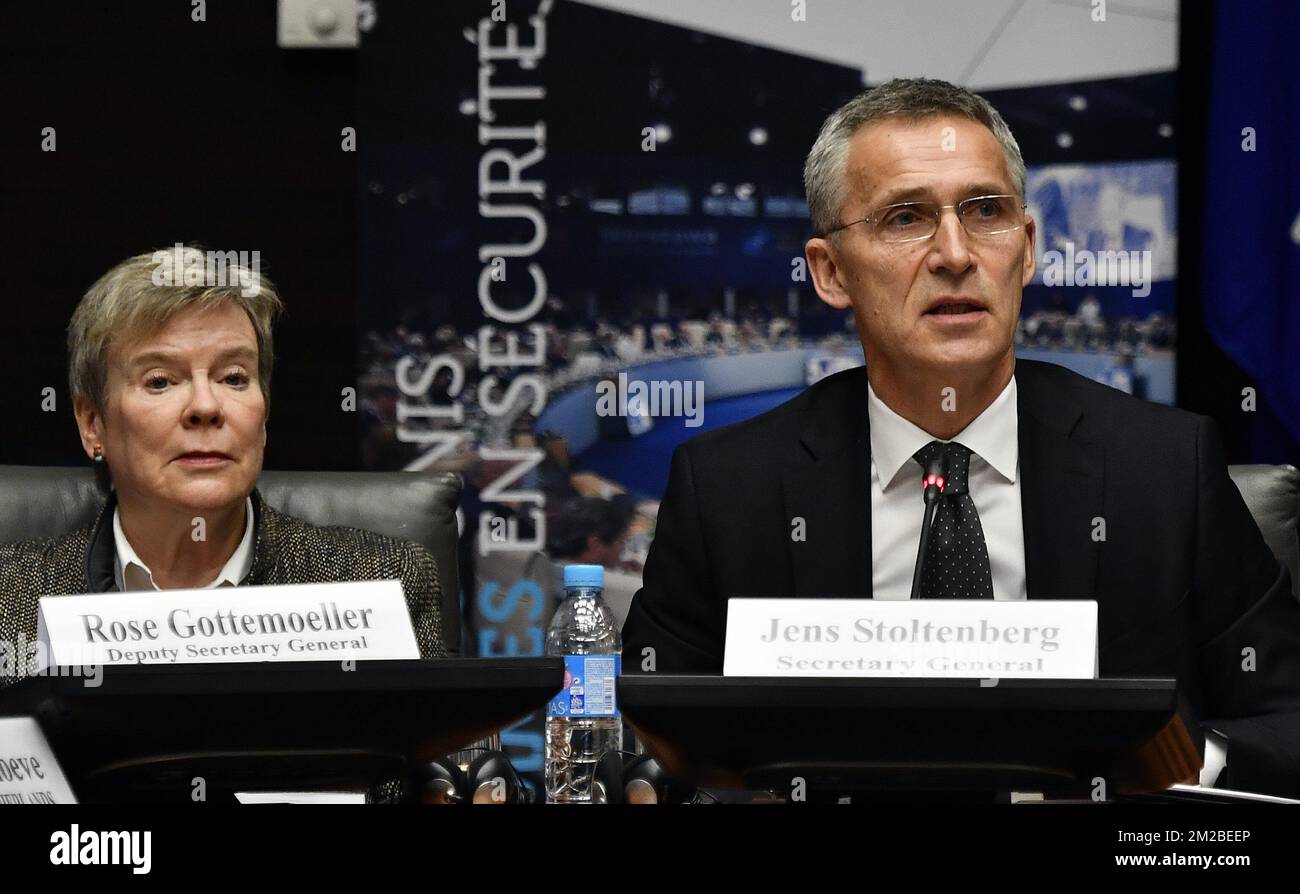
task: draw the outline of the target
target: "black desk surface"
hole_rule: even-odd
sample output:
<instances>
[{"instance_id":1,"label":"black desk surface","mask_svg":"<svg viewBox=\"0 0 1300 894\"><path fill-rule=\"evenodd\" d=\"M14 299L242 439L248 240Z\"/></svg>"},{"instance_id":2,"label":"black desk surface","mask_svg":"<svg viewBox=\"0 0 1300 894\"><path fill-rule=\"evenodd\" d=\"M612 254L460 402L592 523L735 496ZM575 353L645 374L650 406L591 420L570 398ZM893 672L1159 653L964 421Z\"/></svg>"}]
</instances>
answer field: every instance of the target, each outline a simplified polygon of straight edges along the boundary
<instances>
[{"instance_id":1,"label":"black desk surface","mask_svg":"<svg viewBox=\"0 0 1300 894\"><path fill-rule=\"evenodd\" d=\"M748 788L798 772L846 773L884 785L916 786L928 772L935 786L956 785L963 774L1014 787L1074 782L1107 766L1118 756L1137 748L1158 733L1177 710L1177 685L1173 679L1040 680L1000 679L992 684L976 679L814 678L757 678L647 674L620 678L620 701L627 718L655 751L660 751L691 781L713 785L735 784L743 778Z\"/></svg>"},{"instance_id":2,"label":"black desk surface","mask_svg":"<svg viewBox=\"0 0 1300 894\"><path fill-rule=\"evenodd\" d=\"M101 685L89 687L81 676L38 676L0 692L0 715L35 715L79 794L111 781L112 788L176 785L199 776L213 784L251 789L366 785L397 774L406 765L440 757L492 733L542 707L563 685L563 664L559 657L358 662L348 671L338 662L120 666L104 667Z\"/></svg>"}]
</instances>

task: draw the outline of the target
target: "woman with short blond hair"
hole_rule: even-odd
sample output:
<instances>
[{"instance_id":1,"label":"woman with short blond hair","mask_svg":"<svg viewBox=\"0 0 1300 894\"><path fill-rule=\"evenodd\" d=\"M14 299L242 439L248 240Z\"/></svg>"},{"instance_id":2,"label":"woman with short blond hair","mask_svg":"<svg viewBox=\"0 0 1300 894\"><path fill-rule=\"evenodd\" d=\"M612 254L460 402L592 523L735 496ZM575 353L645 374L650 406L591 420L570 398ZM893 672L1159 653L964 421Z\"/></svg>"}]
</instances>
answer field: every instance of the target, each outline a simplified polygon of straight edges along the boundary
<instances>
[{"instance_id":1,"label":"woman with short blond hair","mask_svg":"<svg viewBox=\"0 0 1300 894\"><path fill-rule=\"evenodd\" d=\"M355 528L318 527L270 508L255 488L263 463L273 361L272 323L283 307L274 287L255 270L191 247L137 255L115 266L90 287L75 310L68 331L70 388L83 449L95 466L106 500L94 522L58 537L0 545L0 641L36 640L37 598L47 595L400 578L422 657L445 656L440 627L441 594L436 563L421 545ZM25 669L8 678L0 667L0 687L17 681Z\"/></svg>"}]
</instances>

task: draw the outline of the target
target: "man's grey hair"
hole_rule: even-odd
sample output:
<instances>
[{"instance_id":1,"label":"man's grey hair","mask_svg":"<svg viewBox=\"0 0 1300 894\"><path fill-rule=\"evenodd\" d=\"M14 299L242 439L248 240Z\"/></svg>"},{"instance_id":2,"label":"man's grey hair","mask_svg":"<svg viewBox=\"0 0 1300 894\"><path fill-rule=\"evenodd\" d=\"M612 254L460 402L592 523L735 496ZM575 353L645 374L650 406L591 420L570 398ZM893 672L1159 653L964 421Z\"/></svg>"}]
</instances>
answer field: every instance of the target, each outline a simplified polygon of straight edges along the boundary
<instances>
[{"instance_id":1,"label":"man's grey hair","mask_svg":"<svg viewBox=\"0 0 1300 894\"><path fill-rule=\"evenodd\" d=\"M981 123L992 132L1000 145L1016 192L1023 199L1025 191L1026 168L1018 145L1004 119L987 100L966 89L941 80L919 79L895 79L861 93L830 114L824 122L805 162L804 185L814 232L822 236L840 225L839 215L847 196L848 180L847 166L851 139L863 125L891 117L914 121L941 115L955 115Z\"/></svg>"}]
</instances>

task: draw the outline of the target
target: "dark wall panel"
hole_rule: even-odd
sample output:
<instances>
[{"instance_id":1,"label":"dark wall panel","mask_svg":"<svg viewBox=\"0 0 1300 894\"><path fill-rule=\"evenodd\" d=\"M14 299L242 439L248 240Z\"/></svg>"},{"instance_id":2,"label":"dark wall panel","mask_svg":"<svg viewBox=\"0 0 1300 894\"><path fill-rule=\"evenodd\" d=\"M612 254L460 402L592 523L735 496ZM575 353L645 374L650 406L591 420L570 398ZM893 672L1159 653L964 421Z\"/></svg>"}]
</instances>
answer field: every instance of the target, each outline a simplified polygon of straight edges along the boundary
<instances>
[{"instance_id":1,"label":"dark wall panel","mask_svg":"<svg viewBox=\"0 0 1300 894\"><path fill-rule=\"evenodd\" d=\"M60 2L5 5L0 14L0 160L0 251L5 272L0 281L0 351L6 376L0 391L0 463L62 464L83 462L68 401L64 329L81 293L106 269L129 255L178 242L199 242L212 249L261 251L262 272L278 285L288 310L277 330L277 360L266 467L294 469L345 469L358 467L357 414L341 411L340 389L355 385L356 155L342 151L340 130L354 123L356 52L347 50L283 50L276 46L276 3L208 2L206 22L192 22L189 2ZM60 401L56 413L41 412L41 391L55 386ZM41 130L56 127L57 152L41 152Z\"/></svg>"}]
</instances>

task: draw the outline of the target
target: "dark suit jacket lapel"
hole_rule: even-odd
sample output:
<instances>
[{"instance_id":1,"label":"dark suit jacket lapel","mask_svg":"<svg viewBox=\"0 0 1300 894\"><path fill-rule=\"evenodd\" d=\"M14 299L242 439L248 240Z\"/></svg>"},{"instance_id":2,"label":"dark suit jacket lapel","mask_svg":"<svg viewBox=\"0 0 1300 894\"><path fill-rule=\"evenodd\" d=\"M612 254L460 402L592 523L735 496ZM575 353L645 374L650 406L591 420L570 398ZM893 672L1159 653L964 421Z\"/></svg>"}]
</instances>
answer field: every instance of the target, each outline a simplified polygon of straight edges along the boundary
<instances>
[{"instance_id":1,"label":"dark suit jacket lapel","mask_svg":"<svg viewBox=\"0 0 1300 894\"><path fill-rule=\"evenodd\" d=\"M789 543L795 596L872 596L870 492L870 449L865 368L836 375L820 393L810 396L798 453L781 474L787 519L804 518L806 541ZM1083 414L1080 405L1067 393L1053 386L1032 362L1017 363L1019 455L1027 588L1029 598L1094 599L1100 544L1093 540L1094 518L1104 517L1104 447L1078 437L1076 427Z\"/></svg>"},{"instance_id":2,"label":"dark suit jacket lapel","mask_svg":"<svg viewBox=\"0 0 1300 894\"><path fill-rule=\"evenodd\" d=\"M1033 363L1022 361L1016 367L1018 406L1019 457L1026 567L1027 594L1030 599L1094 599L1100 544L1093 539L1094 519L1103 517L1104 447L1082 440L1076 432L1083 409L1069 394L1053 386Z\"/></svg>"},{"instance_id":3,"label":"dark suit jacket lapel","mask_svg":"<svg viewBox=\"0 0 1300 894\"><path fill-rule=\"evenodd\" d=\"M796 517L804 519L806 540L789 542L795 594L802 597L847 597L872 598L871 562L869 440L865 368L861 368L836 375L810 396L796 453L782 473L784 504L790 525Z\"/></svg>"},{"instance_id":4,"label":"dark suit jacket lapel","mask_svg":"<svg viewBox=\"0 0 1300 894\"><path fill-rule=\"evenodd\" d=\"M109 495L99 512L92 528L84 563L88 593L116 592L116 550L113 529L113 519L117 500L115 492L110 491Z\"/></svg>"}]
</instances>

